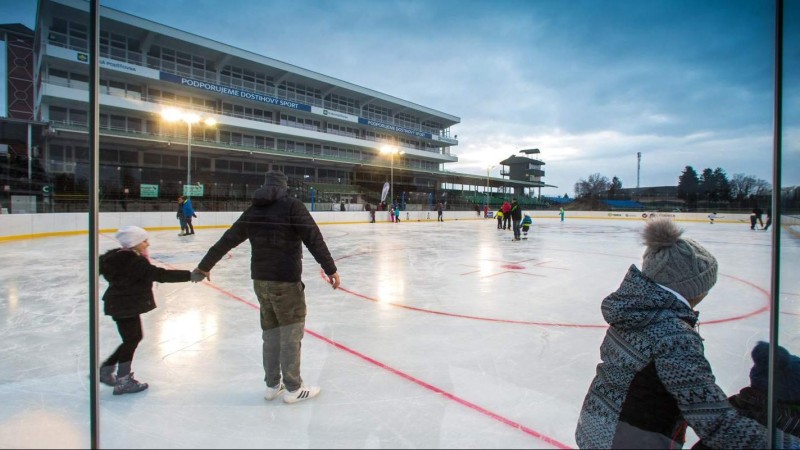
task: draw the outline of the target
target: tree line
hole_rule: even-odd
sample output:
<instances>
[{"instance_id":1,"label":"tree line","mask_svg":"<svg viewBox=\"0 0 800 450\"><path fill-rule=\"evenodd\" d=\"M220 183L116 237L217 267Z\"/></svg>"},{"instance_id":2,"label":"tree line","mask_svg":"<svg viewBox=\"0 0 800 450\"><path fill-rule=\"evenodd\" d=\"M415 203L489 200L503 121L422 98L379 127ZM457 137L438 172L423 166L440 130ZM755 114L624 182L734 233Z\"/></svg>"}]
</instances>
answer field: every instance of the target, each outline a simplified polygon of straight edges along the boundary
<instances>
[{"instance_id":1,"label":"tree line","mask_svg":"<svg viewBox=\"0 0 800 450\"><path fill-rule=\"evenodd\" d=\"M742 207L747 207L761 197L770 196L772 192L772 187L770 183L755 176L738 173L729 178L725 171L719 167L715 169L705 168L700 174L691 166L686 166L678 178L677 189L677 197L685 201L687 208L697 208L698 202L715 203L737 203ZM622 182L617 176L613 176L611 180L599 173L590 174L586 179L581 178L574 186L576 198L590 197L611 199L629 197L630 195L619 195L622 188Z\"/></svg>"}]
</instances>

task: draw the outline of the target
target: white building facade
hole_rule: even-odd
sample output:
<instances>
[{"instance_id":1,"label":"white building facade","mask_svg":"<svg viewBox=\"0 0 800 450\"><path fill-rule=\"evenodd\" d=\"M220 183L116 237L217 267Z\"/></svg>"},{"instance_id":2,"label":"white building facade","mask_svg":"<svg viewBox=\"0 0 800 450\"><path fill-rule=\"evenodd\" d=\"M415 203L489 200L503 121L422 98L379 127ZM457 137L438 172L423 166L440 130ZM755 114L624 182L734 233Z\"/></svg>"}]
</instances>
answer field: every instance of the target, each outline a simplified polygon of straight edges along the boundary
<instances>
[{"instance_id":1,"label":"white building facade","mask_svg":"<svg viewBox=\"0 0 800 450\"><path fill-rule=\"evenodd\" d=\"M265 171L273 169L287 173L293 193L307 202L332 203L376 203L385 183L392 179L396 199L432 199L445 177L444 164L458 161L452 150L457 144L449 129L461 121L458 117L102 6L100 13L100 170L101 196L122 201L172 200L180 194L189 194L201 201L227 202L246 201L263 182ZM72 198L82 204L88 178L89 44L88 19L89 3L81 0L40 0L34 40L34 121L47 123L41 153L57 204L64 205ZM164 110L189 112L199 119L214 119L213 127L199 121L190 126L185 121L169 122L164 118ZM388 145L395 154L382 153Z\"/></svg>"}]
</instances>

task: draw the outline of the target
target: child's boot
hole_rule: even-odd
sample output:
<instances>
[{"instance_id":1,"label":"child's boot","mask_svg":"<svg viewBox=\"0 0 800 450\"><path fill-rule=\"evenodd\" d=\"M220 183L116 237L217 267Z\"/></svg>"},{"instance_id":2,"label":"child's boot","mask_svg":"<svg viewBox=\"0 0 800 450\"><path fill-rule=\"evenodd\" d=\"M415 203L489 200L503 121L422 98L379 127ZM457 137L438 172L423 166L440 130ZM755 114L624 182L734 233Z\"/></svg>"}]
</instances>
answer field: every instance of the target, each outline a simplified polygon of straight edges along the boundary
<instances>
[{"instance_id":1,"label":"child's boot","mask_svg":"<svg viewBox=\"0 0 800 450\"><path fill-rule=\"evenodd\" d=\"M116 371L116 365L105 365L100 367L99 372L99 381L104 384L112 387L116 387L116 377L114 372Z\"/></svg>"},{"instance_id":2,"label":"child's boot","mask_svg":"<svg viewBox=\"0 0 800 450\"><path fill-rule=\"evenodd\" d=\"M122 377L118 377L114 389L113 394L118 395L141 392L149 387L147 383L141 383L133 378L133 374L132 372Z\"/></svg>"}]
</instances>

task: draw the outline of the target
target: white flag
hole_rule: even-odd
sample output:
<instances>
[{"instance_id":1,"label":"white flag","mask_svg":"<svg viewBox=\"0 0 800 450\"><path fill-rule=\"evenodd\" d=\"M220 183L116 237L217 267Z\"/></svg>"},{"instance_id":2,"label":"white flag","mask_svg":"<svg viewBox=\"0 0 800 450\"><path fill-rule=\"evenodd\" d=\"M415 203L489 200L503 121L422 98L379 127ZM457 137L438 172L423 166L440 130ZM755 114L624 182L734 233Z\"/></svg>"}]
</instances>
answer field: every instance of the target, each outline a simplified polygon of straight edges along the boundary
<instances>
[{"instance_id":1,"label":"white flag","mask_svg":"<svg viewBox=\"0 0 800 450\"><path fill-rule=\"evenodd\" d=\"M388 194L390 187L390 186L388 182L385 182L385 183L382 190L381 197L381 202L384 202Z\"/></svg>"}]
</instances>

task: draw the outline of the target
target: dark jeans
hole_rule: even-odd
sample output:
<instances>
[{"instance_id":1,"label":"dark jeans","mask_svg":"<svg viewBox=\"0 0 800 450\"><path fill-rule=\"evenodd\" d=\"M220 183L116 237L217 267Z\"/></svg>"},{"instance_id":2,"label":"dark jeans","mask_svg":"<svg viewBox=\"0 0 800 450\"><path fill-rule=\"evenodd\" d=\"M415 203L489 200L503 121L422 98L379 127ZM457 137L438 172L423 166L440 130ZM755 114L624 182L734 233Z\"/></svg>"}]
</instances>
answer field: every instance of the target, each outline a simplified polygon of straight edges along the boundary
<instances>
[{"instance_id":1,"label":"dark jeans","mask_svg":"<svg viewBox=\"0 0 800 450\"><path fill-rule=\"evenodd\" d=\"M117 371L117 378L128 375L131 371L132 362L136 348L143 338L143 333L140 315L129 318L114 318L119 334L122 339L122 344L101 364L104 366L113 366L119 364Z\"/></svg>"},{"instance_id":2,"label":"dark jeans","mask_svg":"<svg viewBox=\"0 0 800 450\"><path fill-rule=\"evenodd\" d=\"M186 233L190 234L194 234L194 229L192 223L192 219L193 218L189 217L185 219L186 227Z\"/></svg>"},{"instance_id":3,"label":"dark jeans","mask_svg":"<svg viewBox=\"0 0 800 450\"><path fill-rule=\"evenodd\" d=\"M513 232L514 234L515 239L520 239L520 233L521 229L520 225L521 223L521 219L512 219Z\"/></svg>"},{"instance_id":4,"label":"dark jeans","mask_svg":"<svg viewBox=\"0 0 800 450\"><path fill-rule=\"evenodd\" d=\"M304 335L305 318L307 313L304 291L305 287L302 282L285 282L253 280L254 290L260 305L260 319L262 331L262 357L265 374L264 380L268 387L276 387L282 379L287 390L292 391L297 390L303 383L300 373L301 353L301 341Z\"/></svg>"},{"instance_id":5,"label":"dark jeans","mask_svg":"<svg viewBox=\"0 0 800 450\"><path fill-rule=\"evenodd\" d=\"M512 225L511 223L511 219L510 215L508 216L504 215L503 222L503 229L510 229Z\"/></svg>"}]
</instances>

